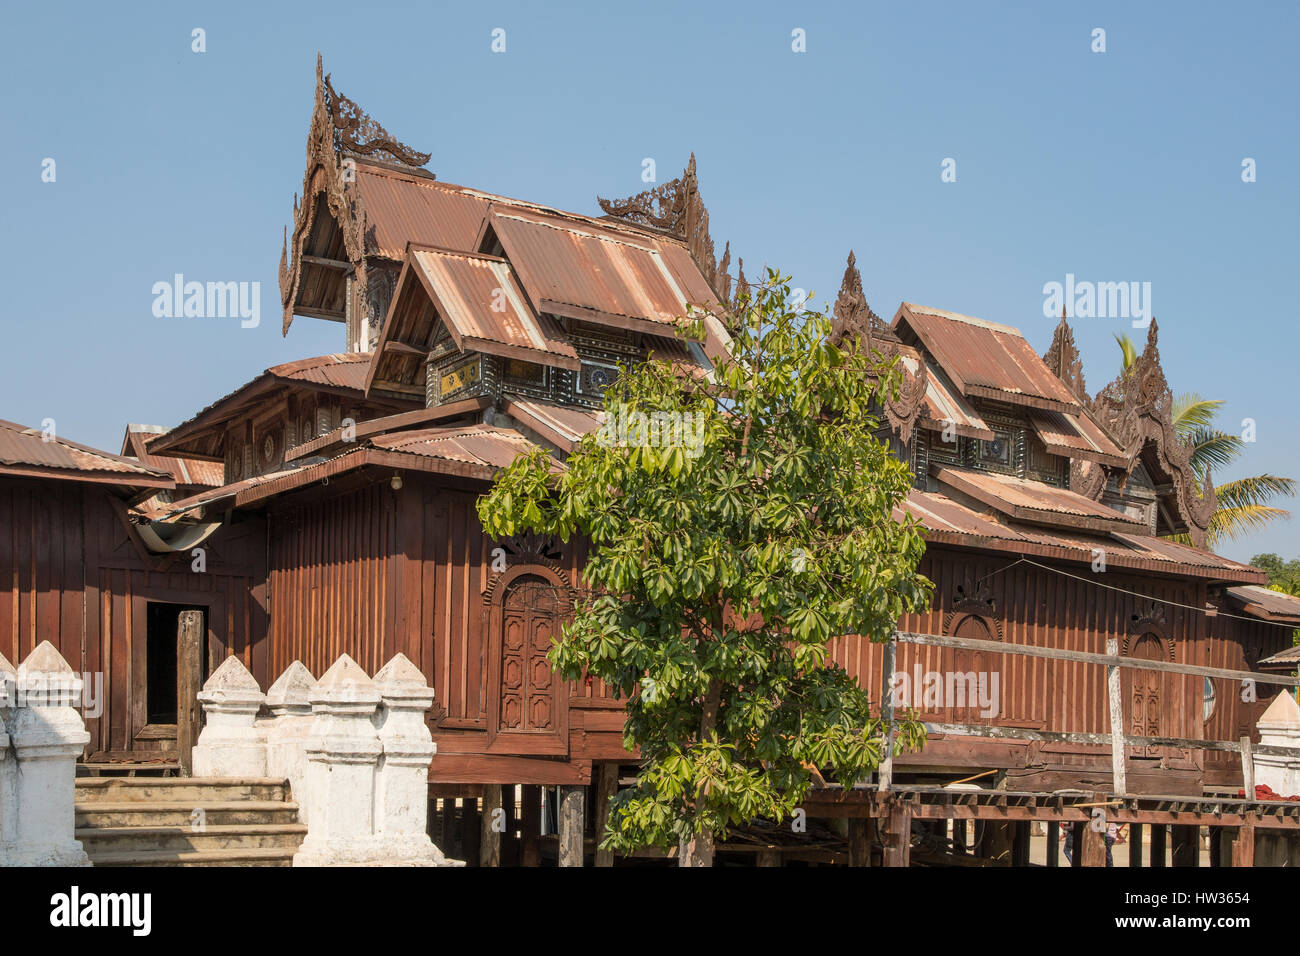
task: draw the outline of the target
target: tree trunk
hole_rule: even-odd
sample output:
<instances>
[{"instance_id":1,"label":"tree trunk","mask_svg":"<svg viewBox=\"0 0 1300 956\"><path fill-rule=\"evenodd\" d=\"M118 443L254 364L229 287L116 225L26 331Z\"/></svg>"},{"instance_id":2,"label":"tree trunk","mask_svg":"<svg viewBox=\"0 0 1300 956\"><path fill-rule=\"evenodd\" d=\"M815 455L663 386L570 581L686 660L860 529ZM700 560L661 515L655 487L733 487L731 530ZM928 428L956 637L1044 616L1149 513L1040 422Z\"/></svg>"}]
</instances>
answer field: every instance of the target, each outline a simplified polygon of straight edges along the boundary
<instances>
[{"instance_id":1,"label":"tree trunk","mask_svg":"<svg viewBox=\"0 0 1300 956\"><path fill-rule=\"evenodd\" d=\"M678 862L680 867L709 867L713 866L714 850L714 838L711 832L694 834L689 838L682 838L679 844Z\"/></svg>"}]
</instances>

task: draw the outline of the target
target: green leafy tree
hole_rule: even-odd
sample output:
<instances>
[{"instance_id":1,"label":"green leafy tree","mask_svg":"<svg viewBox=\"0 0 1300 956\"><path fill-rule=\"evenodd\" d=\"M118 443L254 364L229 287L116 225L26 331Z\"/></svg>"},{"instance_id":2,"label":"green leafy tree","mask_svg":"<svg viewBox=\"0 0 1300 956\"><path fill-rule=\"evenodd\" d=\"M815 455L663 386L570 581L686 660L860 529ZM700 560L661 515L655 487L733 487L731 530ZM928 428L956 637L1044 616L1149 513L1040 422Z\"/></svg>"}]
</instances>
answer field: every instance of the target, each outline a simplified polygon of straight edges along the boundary
<instances>
[{"instance_id":1,"label":"green leafy tree","mask_svg":"<svg viewBox=\"0 0 1300 956\"><path fill-rule=\"evenodd\" d=\"M1285 561L1275 553L1256 554L1250 561L1250 564L1266 572L1269 580L1269 587L1274 590L1294 596L1300 596L1300 559Z\"/></svg>"},{"instance_id":2,"label":"green leafy tree","mask_svg":"<svg viewBox=\"0 0 1300 956\"><path fill-rule=\"evenodd\" d=\"M1223 541L1236 539L1265 527L1275 521L1290 518L1290 512L1270 504L1278 498L1295 494L1296 484L1294 479L1267 474L1215 483L1218 505L1207 530L1207 545L1212 549ZM1172 421L1180 439L1193 445L1192 464L1199 482L1208 472L1229 467L1244 453L1246 443L1240 436L1217 429L1214 424L1224 401L1207 399L1196 393L1185 393L1175 396L1172 406ZM1123 369L1126 374L1138 357L1136 347L1128 335L1118 333L1115 337L1123 355ZM1184 535L1175 537L1190 544L1190 538Z\"/></svg>"},{"instance_id":3,"label":"green leafy tree","mask_svg":"<svg viewBox=\"0 0 1300 956\"><path fill-rule=\"evenodd\" d=\"M594 548L583 573L588 589L550 653L550 663L570 681L592 674L617 689L626 702L625 744L641 754L637 783L615 799L603 845L620 851L650 845L681 848L681 865L709 865L714 839L733 824L790 818L817 774L851 785L878 766L889 736L862 685L828 660L829 643L842 634L887 641L902 613L928 606L931 585L916 569L925 545L915 523L892 513L911 487L909 470L878 437L874 402L881 388L898 388L898 371L855 348L831 345L829 318L791 304L788 279L770 271L762 284L742 297L732 326L733 349L706 380L658 360L623 369L605 394L606 427L584 439L562 467L541 450L510 465L477 507L487 533L500 537L528 531L561 537L587 536ZM921 746L925 732L910 713L896 725L895 754ZM699 335L699 319L688 319L687 330Z\"/></svg>"}]
</instances>

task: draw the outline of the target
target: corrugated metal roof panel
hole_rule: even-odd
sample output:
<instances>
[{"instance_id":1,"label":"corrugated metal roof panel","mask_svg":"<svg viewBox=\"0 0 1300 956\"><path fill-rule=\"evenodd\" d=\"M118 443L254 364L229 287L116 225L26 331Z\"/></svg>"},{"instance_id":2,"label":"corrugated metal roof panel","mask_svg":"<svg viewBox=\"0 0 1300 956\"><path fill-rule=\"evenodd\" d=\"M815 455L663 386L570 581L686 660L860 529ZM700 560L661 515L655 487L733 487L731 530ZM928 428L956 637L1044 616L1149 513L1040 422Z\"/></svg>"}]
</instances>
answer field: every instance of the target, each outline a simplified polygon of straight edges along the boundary
<instances>
[{"instance_id":1,"label":"corrugated metal roof panel","mask_svg":"<svg viewBox=\"0 0 1300 956\"><path fill-rule=\"evenodd\" d=\"M412 257L435 300L435 307L459 339L461 348L534 361L544 364L574 369L579 368L578 356L564 332L552 318L535 314L518 285L508 263L500 259L417 248Z\"/></svg>"},{"instance_id":2,"label":"corrugated metal roof panel","mask_svg":"<svg viewBox=\"0 0 1300 956\"><path fill-rule=\"evenodd\" d=\"M1227 589L1226 594L1247 613L1265 620L1277 620L1300 623L1300 598L1296 597L1261 586L1241 586ZM1296 648L1294 657L1300 658L1300 648Z\"/></svg>"},{"instance_id":3,"label":"corrugated metal roof panel","mask_svg":"<svg viewBox=\"0 0 1300 956\"><path fill-rule=\"evenodd\" d=\"M933 429L943 429L949 421L954 425L956 434L992 441L995 436L981 416L961 395L950 388L945 378L935 366L913 349L902 347L899 354L900 363L914 378L919 374L921 363L925 363L927 371L925 402L925 413L922 417L922 424Z\"/></svg>"},{"instance_id":4,"label":"corrugated metal roof panel","mask_svg":"<svg viewBox=\"0 0 1300 956\"><path fill-rule=\"evenodd\" d=\"M1011 476L973 470L942 467L935 467L932 472L938 480L963 493L974 496L983 503L1012 517L1024 517L1026 512L1040 513L1044 517L1056 515L1095 519L1136 528L1145 527L1144 522L1069 490Z\"/></svg>"},{"instance_id":5,"label":"corrugated metal roof panel","mask_svg":"<svg viewBox=\"0 0 1300 956\"><path fill-rule=\"evenodd\" d=\"M465 463L476 464L499 468L507 466L518 457L531 451L536 446L514 430L481 424L477 425L427 429L373 437L370 442L377 448Z\"/></svg>"},{"instance_id":6,"label":"corrugated metal roof panel","mask_svg":"<svg viewBox=\"0 0 1300 956\"><path fill-rule=\"evenodd\" d=\"M79 475L121 476L123 485L132 485L134 479L144 480L147 485L159 485L160 481L170 486L170 476L164 472L146 467L138 462L56 436L47 441L42 430L0 419L0 468L23 469L51 469L68 474L50 476L75 478Z\"/></svg>"},{"instance_id":7,"label":"corrugated metal roof panel","mask_svg":"<svg viewBox=\"0 0 1300 956\"><path fill-rule=\"evenodd\" d=\"M365 385L365 378L370 358L369 353L334 353L286 363L269 368L266 374L279 378L362 391Z\"/></svg>"},{"instance_id":8,"label":"corrugated metal roof panel","mask_svg":"<svg viewBox=\"0 0 1300 956\"><path fill-rule=\"evenodd\" d=\"M355 184L366 219L365 239L367 252L400 261L405 258L407 243L414 242L471 252L490 203L489 199L436 181L369 166L358 161Z\"/></svg>"},{"instance_id":9,"label":"corrugated metal roof panel","mask_svg":"<svg viewBox=\"0 0 1300 956\"><path fill-rule=\"evenodd\" d=\"M1119 448L1091 418L1085 411L1075 415L1043 409L1035 409L1030 414L1031 424L1049 452L1066 457L1079 458L1122 468L1128 461Z\"/></svg>"},{"instance_id":10,"label":"corrugated metal roof panel","mask_svg":"<svg viewBox=\"0 0 1300 956\"><path fill-rule=\"evenodd\" d=\"M509 397L507 403L507 411L517 419L566 451L572 451L584 436L600 428L605 420L605 412L583 409L530 399Z\"/></svg>"},{"instance_id":11,"label":"corrugated metal roof panel","mask_svg":"<svg viewBox=\"0 0 1300 956\"><path fill-rule=\"evenodd\" d=\"M553 303L670 326L688 313L688 300L652 240L636 241L625 235L592 225L580 225L559 217L494 207L490 219L511 263L537 309L547 309L543 303Z\"/></svg>"},{"instance_id":12,"label":"corrugated metal roof panel","mask_svg":"<svg viewBox=\"0 0 1300 956\"><path fill-rule=\"evenodd\" d=\"M913 330L928 350L965 396L978 395L1012 403L1078 414L1081 406L1016 329L967 316L904 302L892 323L896 330L902 324Z\"/></svg>"}]
</instances>

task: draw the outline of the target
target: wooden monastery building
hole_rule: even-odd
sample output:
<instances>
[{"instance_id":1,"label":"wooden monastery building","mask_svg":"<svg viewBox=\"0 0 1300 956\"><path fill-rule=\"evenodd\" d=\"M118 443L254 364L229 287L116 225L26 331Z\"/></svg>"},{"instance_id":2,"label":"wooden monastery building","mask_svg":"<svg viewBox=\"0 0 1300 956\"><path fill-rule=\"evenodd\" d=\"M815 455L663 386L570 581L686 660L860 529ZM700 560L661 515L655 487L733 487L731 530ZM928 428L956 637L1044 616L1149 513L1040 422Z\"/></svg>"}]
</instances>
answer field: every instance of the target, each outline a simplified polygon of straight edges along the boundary
<instances>
[{"instance_id":1,"label":"wooden monastery building","mask_svg":"<svg viewBox=\"0 0 1300 956\"><path fill-rule=\"evenodd\" d=\"M103 673L103 712L87 718L91 767L175 760L177 748L176 614L193 607L206 614L202 675L237 654L264 687L296 659L317 675L344 652L370 674L400 650L434 686L432 795L470 799L497 785L524 785L525 811L534 813L538 786L608 786L635 759L622 748L622 705L598 682L563 682L544 659L582 574L585 545L535 539L489 540L473 507L501 467L538 445L561 458L602 421L602 391L623 364L658 357L706 373L728 346L726 316L734 301L729 249L717 261L693 159L681 178L626 201L599 200L602 215L580 215L444 182L323 77L319 67L303 184L279 266L285 334L296 316L340 323L340 352L275 366L170 429L131 424L117 456L0 421L0 654L16 662L47 638L78 671ZM899 622L905 632L1102 655L1113 639L1121 656L1244 672L1291 646L1300 602L1264 589L1264 573L1203 549L1216 491L1198 478L1173 428L1154 321L1136 366L1090 394L1066 319L1041 357L1015 328L905 301L889 323L870 310L851 254L835 311L835 336L856 336L902 365L903 389L883 407L884 436L911 467L915 483L904 509L923 524L929 545L920 570L935 583L932 609ZM924 749L894 762L894 784L937 785L972 776L1021 794L1111 788L1111 746L994 734L994 728L1084 735L1110 732L1106 670L1091 663L904 642L893 665L899 673L999 672L999 711L914 701L927 723L989 726L989 736L932 733ZM1234 680L1123 668L1125 731L1135 737L1227 742L1249 737L1279 686L1261 684L1250 702ZM1243 787L1242 759L1233 752L1153 745L1126 749L1128 793L1200 797ZM833 658L875 692L882 687L883 646L844 637ZM709 310L703 338L684 342L675 323L693 305Z\"/></svg>"}]
</instances>

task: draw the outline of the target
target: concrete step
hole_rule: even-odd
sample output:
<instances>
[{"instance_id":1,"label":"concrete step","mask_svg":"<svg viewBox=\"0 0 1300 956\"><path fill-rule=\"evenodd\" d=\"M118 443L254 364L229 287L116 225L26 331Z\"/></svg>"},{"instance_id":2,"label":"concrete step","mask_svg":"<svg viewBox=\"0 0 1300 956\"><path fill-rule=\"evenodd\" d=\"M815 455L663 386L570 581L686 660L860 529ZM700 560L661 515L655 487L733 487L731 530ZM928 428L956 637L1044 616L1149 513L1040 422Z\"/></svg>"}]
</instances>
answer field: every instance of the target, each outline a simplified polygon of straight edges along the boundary
<instances>
[{"instance_id":1,"label":"concrete step","mask_svg":"<svg viewBox=\"0 0 1300 956\"><path fill-rule=\"evenodd\" d=\"M99 801L118 803L143 801L172 803L191 802L196 805L206 802L233 802L243 800L268 801L284 801L289 795L287 780L280 778L148 778L103 777L76 779L76 801L79 806Z\"/></svg>"},{"instance_id":2,"label":"concrete step","mask_svg":"<svg viewBox=\"0 0 1300 956\"><path fill-rule=\"evenodd\" d=\"M137 801L111 802L107 800L95 800L78 804L76 808L76 827L84 828L189 826L193 821L193 813L197 808L203 810L203 818L207 826L222 826L244 824L289 824L298 822L298 806L295 802L274 800L268 801L247 800L221 801L204 799L196 801Z\"/></svg>"},{"instance_id":3,"label":"concrete step","mask_svg":"<svg viewBox=\"0 0 1300 956\"><path fill-rule=\"evenodd\" d=\"M165 852L181 853L199 851L240 851L258 849L288 849L292 855L306 836L307 826L300 824L277 824L211 825L196 830L188 826L114 827L85 827L75 829L75 838L80 841L93 862L98 865L102 856L119 854Z\"/></svg>"},{"instance_id":4,"label":"concrete step","mask_svg":"<svg viewBox=\"0 0 1300 956\"><path fill-rule=\"evenodd\" d=\"M270 848L244 848L225 850L184 851L162 850L145 850L104 853L91 856L95 867L141 866L149 867L192 866L240 867L247 866L274 867L291 867L296 847L274 847Z\"/></svg>"}]
</instances>

